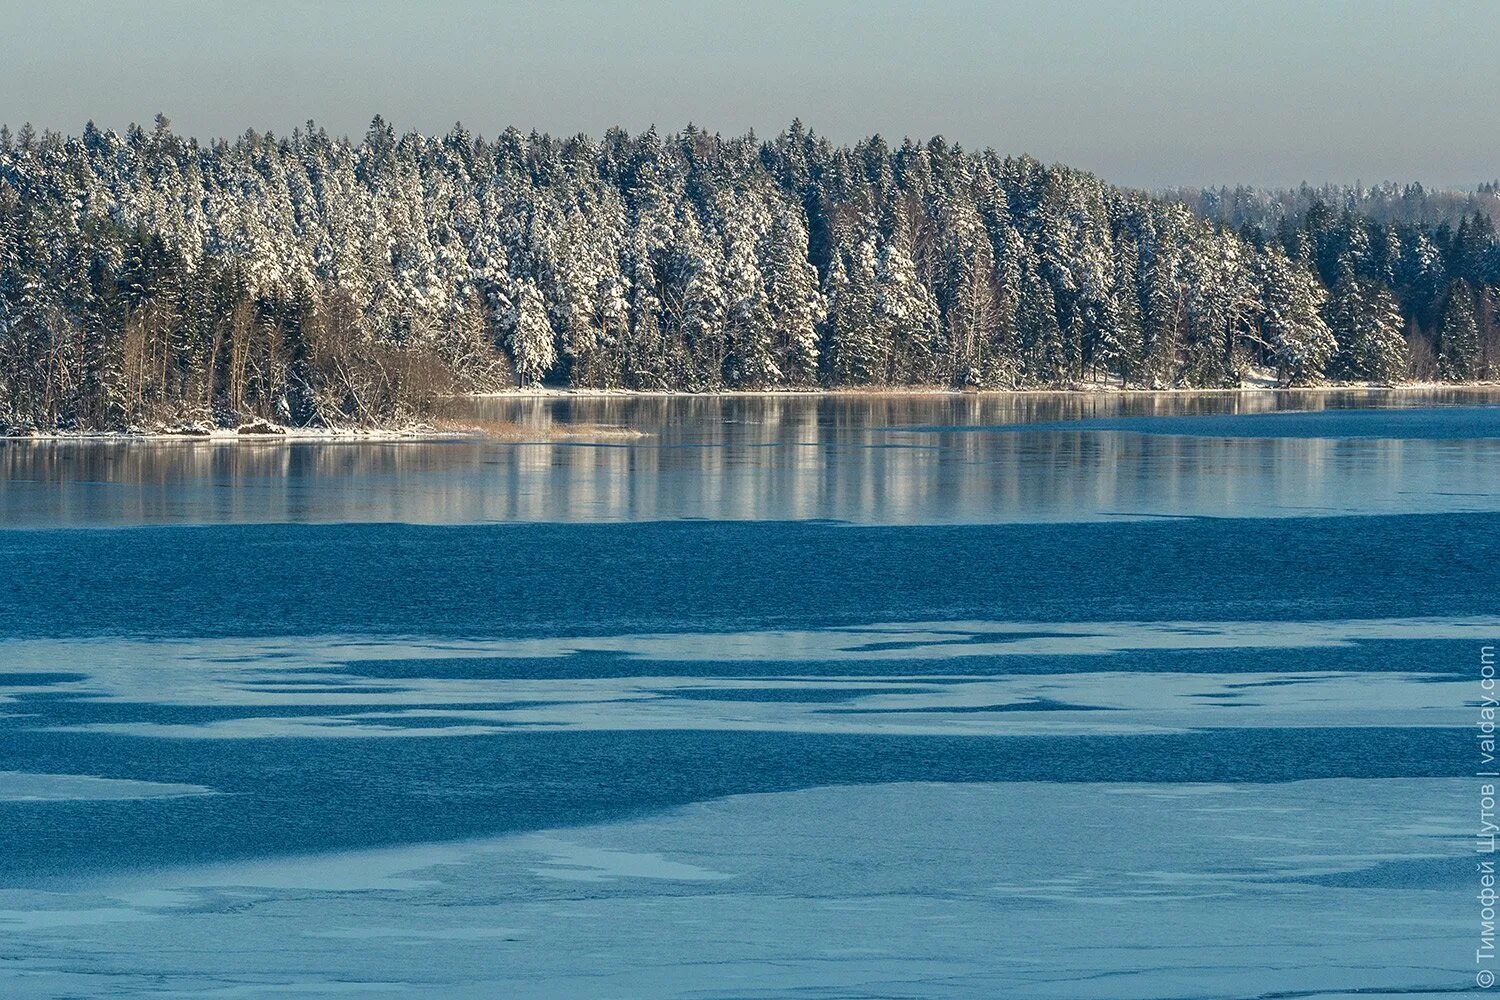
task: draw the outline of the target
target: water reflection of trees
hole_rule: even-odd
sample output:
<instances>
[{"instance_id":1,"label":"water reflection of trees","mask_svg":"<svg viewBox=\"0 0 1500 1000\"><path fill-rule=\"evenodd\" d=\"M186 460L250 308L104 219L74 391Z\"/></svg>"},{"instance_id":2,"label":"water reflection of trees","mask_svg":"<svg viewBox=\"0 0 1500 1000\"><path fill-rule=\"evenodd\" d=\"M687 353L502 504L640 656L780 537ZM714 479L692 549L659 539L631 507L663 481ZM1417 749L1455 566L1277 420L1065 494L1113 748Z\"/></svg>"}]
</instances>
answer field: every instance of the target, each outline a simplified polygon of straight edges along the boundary
<instances>
[{"instance_id":1,"label":"water reflection of trees","mask_svg":"<svg viewBox=\"0 0 1500 1000\"><path fill-rule=\"evenodd\" d=\"M1129 512L1220 514L1317 512L1359 505L1373 509L1423 509L1421 495L1432 494L1432 509L1453 509L1437 494L1490 493L1481 476L1497 446L1491 439L1459 442L1290 439L1234 439L1079 433L967 433L943 427L1029 423L1121 416L1238 414L1369 405L1370 392L1205 395L823 396L507 398L454 401L454 412L523 427L520 441L223 443L196 441L12 442L0 447L0 515L7 524L379 520L430 522L606 520L705 517L776 519L833 518L875 522L1051 519ZM625 425L648 435L637 441L559 437L560 426ZM1404 406L1489 398L1451 389L1398 397Z\"/></svg>"}]
</instances>

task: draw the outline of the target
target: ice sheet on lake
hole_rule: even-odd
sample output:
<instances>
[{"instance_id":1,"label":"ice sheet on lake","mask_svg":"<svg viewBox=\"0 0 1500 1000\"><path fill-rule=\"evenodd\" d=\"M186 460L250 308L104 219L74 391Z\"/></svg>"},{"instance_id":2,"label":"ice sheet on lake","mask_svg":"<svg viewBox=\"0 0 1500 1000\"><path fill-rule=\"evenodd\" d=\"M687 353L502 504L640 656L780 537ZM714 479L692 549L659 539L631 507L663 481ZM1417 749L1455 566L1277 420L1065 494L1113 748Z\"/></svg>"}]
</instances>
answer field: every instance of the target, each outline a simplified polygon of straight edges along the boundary
<instances>
[{"instance_id":1,"label":"ice sheet on lake","mask_svg":"<svg viewBox=\"0 0 1500 1000\"><path fill-rule=\"evenodd\" d=\"M214 794L214 790L197 785L107 778L94 776L0 771L0 801L27 802L94 800L122 800Z\"/></svg>"},{"instance_id":2,"label":"ice sheet on lake","mask_svg":"<svg viewBox=\"0 0 1500 1000\"><path fill-rule=\"evenodd\" d=\"M175 642L26 640L0 643L0 668L12 681L0 687L0 701L41 693L82 702L238 709L234 714L207 720L129 719L46 725L50 728L156 737L222 739L281 737L349 738L482 735L524 728L643 730L681 729L948 735L1130 734L1222 727L1295 727L1460 726L1469 724L1475 693L1468 678L1410 671L1181 672L1073 670L1070 660L1127 652L1337 648L1364 641L1488 640L1500 630L1500 619L1414 618L1327 622L1101 623L923 622L798 631L443 641L312 637ZM496 669L464 672L464 659L555 660L565 668L543 677ZM587 654L604 653L641 667L636 676L591 675ZM652 672L650 665L702 661L718 667L707 677ZM906 675L890 665L913 661L953 663L953 673ZM848 666L837 678L798 675L797 664L832 661ZM770 662L786 665L778 676L736 676L737 665ZM398 676L370 676L357 668L362 662L405 662ZM1006 659L1032 657L1032 673L1004 673ZM72 671L70 679L31 683L28 675ZM1054 658L1057 673L1036 672L1037 657Z\"/></svg>"},{"instance_id":3,"label":"ice sheet on lake","mask_svg":"<svg viewBox=\"0 0 1500 1000\"><path fill-rule=\"evenodd\" d=\"M1490 639L1500 624L1500 616L1307 621L1069 622L945 621L876 623L850 627L779 631L693 632L542 638L439 639L344 636L310 636L149 641L128 639L0 639L0 667L17 678L0 687L0 695L85 689L92 681L25 682L25 674L49 675L58 670L86 670L95 679L145 667L200 676L239 669L302 670L295 683L312 684L319 678L304 671L320 666L333 668L355 660L506 658L535 659L601 653L645 661L756 662L930 660L984 656L1095 655L1142 650L1212 650L1238 648L1334 648L1369 640Z\"/></svg>"},{"instance_id":4,"label":"ice sheet on lake","mask_svg":"<svg viewBox=\"0 0 1500 1000\"><path fill-rule=\"evenodd\" d=\"M1470 954L1469 782L1443 779L1337 780L1272 785L916 784L834 787L723 799L632 822L474 842L161 872L140 879L0 897L8 971L22 998L109 987L115 996L311 996L330 988L444 997L1003 996L1013 998L1126 998L1451 990L1464 986Z\"/></svg>"}]
</instances>

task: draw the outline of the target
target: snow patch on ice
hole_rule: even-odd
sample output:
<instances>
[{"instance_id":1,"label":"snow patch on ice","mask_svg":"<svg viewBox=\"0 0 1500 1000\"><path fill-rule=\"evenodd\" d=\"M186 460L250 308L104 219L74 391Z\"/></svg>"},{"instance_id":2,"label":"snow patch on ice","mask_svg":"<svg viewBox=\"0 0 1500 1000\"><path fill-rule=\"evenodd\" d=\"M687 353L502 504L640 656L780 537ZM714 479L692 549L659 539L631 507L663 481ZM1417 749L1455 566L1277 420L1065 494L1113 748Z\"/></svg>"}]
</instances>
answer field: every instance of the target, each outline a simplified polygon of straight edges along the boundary
<instances>
[{"instance_id":1,"label":"snow patch on ice","mask_svg":"<svg viewBox=\"0 0 1500 1000\"><path fill-rule=\"evenodd\" d=\"M0 801L23 802L47 802L105 800L127 800L166 797L194 796L219 794L213 789L197 785L105 778L96 776L0 771Z\"/></svg>"}]
</instances>

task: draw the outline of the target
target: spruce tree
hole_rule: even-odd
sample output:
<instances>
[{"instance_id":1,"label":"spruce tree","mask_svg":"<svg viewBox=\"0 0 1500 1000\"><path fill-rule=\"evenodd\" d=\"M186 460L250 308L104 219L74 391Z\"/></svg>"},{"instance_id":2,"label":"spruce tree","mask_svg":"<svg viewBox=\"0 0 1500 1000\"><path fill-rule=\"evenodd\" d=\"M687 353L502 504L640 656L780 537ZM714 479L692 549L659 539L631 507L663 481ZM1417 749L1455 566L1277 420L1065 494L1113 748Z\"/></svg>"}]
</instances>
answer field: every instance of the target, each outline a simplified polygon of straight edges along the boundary
<instances>
[{"instance_id":1,"label":"spruce tree","mask_svg":"<svg viewBox=\"0 0 1500 1000\"><path fill-rule=\"evenodd\" d=\"M786 384L802 387L815 385L819 364L818 324L821 320L824 305L817 287L817 271L808 259L809 250L808 235L796 209L783 206L775 212L772 227L766 238L764 276L775 363Z\"/></svg>"},{"instance_id":2,"label":"spruce tree","mask_svg":"<svg viewBox=\"0 0 1500 1000\"><path fill-rule=\"evenodd\" d=\"M1479 341L1473 290L1466 281L1460 279L1449 285L1439 335L1438 371L1443 380L1464 381L1476 377L1480 356Z\"/></svg>"},{"instance_id":3,"label":"spruce tree","mask_svg":"<svg viewBox=\"0 0 1500 1000\"><path fill-rule=\"evenodd\" d=\"M548 320L546 308L541 295L534 283L524 279L518 288L510 337L513 364L519 387L529 387L539 385L558 360L553 328Z\"/></svg>"},{"instance_id":4,"label":"spruce tree","mask_svg":"<svg viewBox=\"0 0 1500 1000\"><path fill-rule=\"evenodd\" d=\"M1329 325L1337 341L1337 351L1329 366L1329 373L1337 378L1391 383L1406 375L1406 346L1403 334L1403 322L1397 302L1385 288L1368 279L1356 277L1351 264L1345 267L1331 294L1327 308Z\"/></svg>"},{"instance_id":5,"label":"spruce tree","mask_svg":"<svg viewBox=\"0 0 1500 1000\"><path fill-rule=\"evenodd\" d=\"M1277 383L1282 386L1303 385L1320 379L1337 349L1337 340L1325 317L1326 294L1316 276L1302 263L1289 259L1278 246L1271 245L1260 262L1259 277L1262 298L1260 318L1261 343L1266 353L1265 359L1276 371Z\"/></svg>"},{"instance_id":6,"label":"spruce tree","mask_svg":"<svg viewBox=\"0 0 1500 1000\"><path fill-rule=\"evenodd\" d=\"M884 377L891 348L887 327L878 321L876 310L876 255L872 239L861 242L846 255L841 254L835 258L827 280L826 295L829 303L827 325L829 375L833 384L854 386L874 384Z\"/></svg>"},{"instance_id":7,"label":"spruce tree","mask_svg":"<svg viewBox=\"0 0 1500 1000\"><path fill-rule=\"evenodd\" d=\"M755 258L751 235L746 232L734 241L726 266L727 305L726 318L728 351L725 367L725 380L730 387L760 389L775 387L780 382L781 374L774 360L770 307L761 273Z\"/></svg>"}]
</instances>

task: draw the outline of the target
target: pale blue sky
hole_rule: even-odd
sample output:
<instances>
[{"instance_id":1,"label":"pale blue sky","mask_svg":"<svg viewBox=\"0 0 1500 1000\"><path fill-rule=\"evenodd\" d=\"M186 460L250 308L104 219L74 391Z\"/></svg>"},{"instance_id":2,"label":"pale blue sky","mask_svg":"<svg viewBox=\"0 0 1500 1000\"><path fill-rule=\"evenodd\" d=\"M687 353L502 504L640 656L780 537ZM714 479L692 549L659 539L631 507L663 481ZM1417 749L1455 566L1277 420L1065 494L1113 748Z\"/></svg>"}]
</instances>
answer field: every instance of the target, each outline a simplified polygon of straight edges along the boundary
<instances>
[{"instance_id":1,"label":"pale blue sky","mask_svg":"<svg viewBox=\"0 0 1500 1000\"><path fill-rule=\"evenodd\" d=\"M722 133L774 133L795 116L840 142L878 131L889 137L945 135L952 141L1068 162L1122 183L1150 186L1244 181L1257 184L1394 179L1464 187L1500 175L1500 3L1472 0L1309 2L966 2L696 2L513 3L478 0L238 0L0 0L0 121L76 132L88 118L114 128L165 111L180 131L203 136L238 133L248 126L282 132L311 117L338 133L359 134L377 111L401 127L443 132L456 120L488 136L507 126L597 134L609 126L678 128L690 120Z\"/></svg>"}]
</instances>

